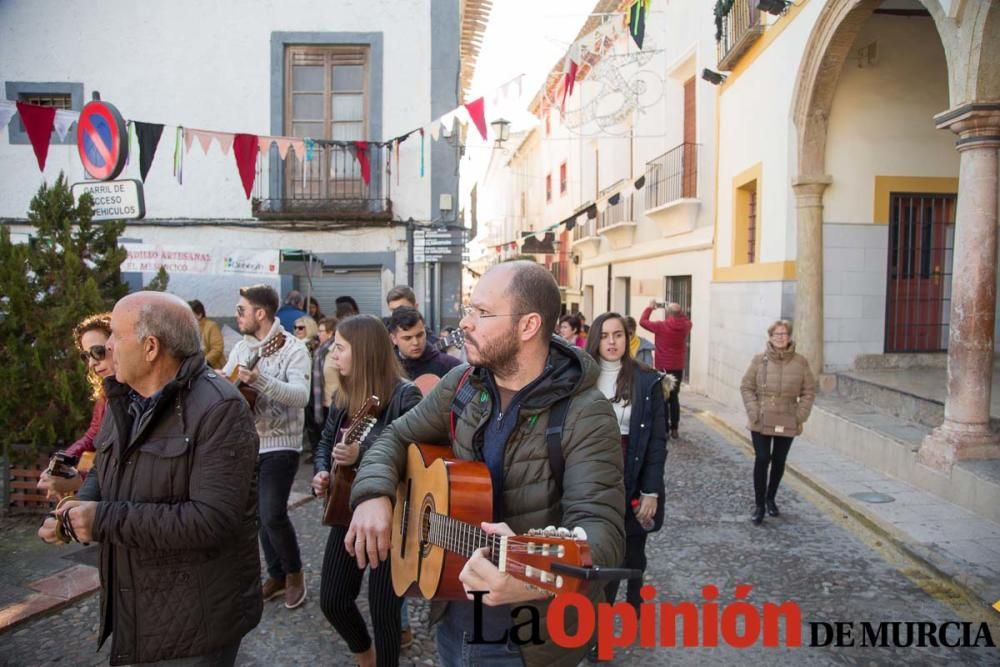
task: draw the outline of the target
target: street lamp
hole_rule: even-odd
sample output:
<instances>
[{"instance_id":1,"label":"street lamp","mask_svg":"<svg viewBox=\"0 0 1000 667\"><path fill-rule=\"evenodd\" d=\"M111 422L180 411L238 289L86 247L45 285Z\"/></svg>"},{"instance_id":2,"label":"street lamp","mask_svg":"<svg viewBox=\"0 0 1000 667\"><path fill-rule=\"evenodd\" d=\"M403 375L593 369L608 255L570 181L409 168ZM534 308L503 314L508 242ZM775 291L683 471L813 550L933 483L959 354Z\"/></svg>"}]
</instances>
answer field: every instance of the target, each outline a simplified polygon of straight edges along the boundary
<instances>
[{"instance_id":1,"label":"street lamp","mask_svg":"<svg viewBox=\"0 0 1000 667\"><path fill-rule=\"evenodd\" d=\"M502 148L504 142L508 140L510 131L510 121L500 118L490 123L495 139L494 148Z\"/></svg>"}]
</instances>

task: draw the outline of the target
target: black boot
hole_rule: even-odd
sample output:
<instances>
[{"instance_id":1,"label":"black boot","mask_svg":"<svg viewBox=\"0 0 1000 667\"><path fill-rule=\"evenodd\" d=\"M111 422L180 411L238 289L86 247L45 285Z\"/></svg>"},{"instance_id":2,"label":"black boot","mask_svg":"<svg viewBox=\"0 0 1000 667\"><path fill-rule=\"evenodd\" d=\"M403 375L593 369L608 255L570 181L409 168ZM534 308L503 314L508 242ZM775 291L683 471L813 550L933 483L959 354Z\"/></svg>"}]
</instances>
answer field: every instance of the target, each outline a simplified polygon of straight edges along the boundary
<instances>
[{"instance_id":1,"label":"black boot","mask_svg":"<svg viewBox=\"0 0 1000 667\"><path fill-rule=\"evenodd\" d=\"M781 514L773 498L766 500L766 506L768 514L773 517L777 517Z\"/></svg>"},{"instance_id":2,"label":"black boot","mask_svg":"<svg viewBox=\"0 0 1000 667\"><path fill-rule=\"evenodd\" d=\"M752 514L751 519L754 525L761 525L763 521L765 513L765 507L758 505Z\"/></svg>"}]
</instances>

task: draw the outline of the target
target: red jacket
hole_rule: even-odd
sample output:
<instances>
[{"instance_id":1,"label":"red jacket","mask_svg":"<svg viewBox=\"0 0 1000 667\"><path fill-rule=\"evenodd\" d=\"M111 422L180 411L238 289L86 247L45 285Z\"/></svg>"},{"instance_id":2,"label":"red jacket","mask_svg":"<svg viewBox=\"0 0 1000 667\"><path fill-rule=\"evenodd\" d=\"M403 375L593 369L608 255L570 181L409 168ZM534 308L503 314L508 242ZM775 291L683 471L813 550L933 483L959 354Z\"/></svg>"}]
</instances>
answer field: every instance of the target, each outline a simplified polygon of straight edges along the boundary
<instances>
[{"instance_id":1,"label":"red jacket","mask_svg":"<svg viewBox=\"0 0 1000 667\"><path fill-rule=\"evenodd\" d=\"M649 319L653 308L646 308L642 313L639 324L645 329L654 333L655 351L655 367L660 370L682 370L685 365L687 342L687 337L692 327L692 323L690 319L682 314L662 321L653 321Z\"/></svg>"},{"instance_id":2,"label":"red jacket","mask_svg":"<svg viewBox=\"0 0 1000 667\"><path fill-rule=\"evenodd\" d=\"M92 420L88 429L84 435L65 450L69 454L79 457L86 452L95 451L94 440L98 433L105 413L107 403L105 398L101 397L95 402L92 414Z\"/></svg>"}]
</instances>

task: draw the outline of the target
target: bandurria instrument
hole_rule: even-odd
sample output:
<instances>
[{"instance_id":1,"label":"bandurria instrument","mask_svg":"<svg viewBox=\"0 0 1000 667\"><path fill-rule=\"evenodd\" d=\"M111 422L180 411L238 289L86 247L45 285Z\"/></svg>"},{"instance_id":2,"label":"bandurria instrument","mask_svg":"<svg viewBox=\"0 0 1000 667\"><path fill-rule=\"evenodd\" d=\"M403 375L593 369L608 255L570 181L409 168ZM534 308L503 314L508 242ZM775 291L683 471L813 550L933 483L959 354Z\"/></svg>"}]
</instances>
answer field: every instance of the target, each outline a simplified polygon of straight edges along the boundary
<instances>
[{"instance_id":1,"label":"bandurria instrument","mask_svg":"<svg viewBox=\"0 0 1000 667\"><path fill-rule=\"evenodd\" d=\"M479 526L481 521L492 521L492 484L487 466L480 462L454 459L451 449L445 446L410 444L407 453L407 477L398 485L391 536L391 568L394 590L398 596L422 596L429 599L466 599L466 593L458 577L463 566L476 550L488 546L494 564L501 570L538 588L554 593L582 592L593 570L585 533L579 528L571 532L565 528L530 531L528 535L504 537L486 534Z\"/></svg>"},{"instance_id":2,"label":"bandurria instrument","mask_svg":"<svg viewBox=\"0 0 1000 667\"><path fill-rule=\"evenodd\" d=\"M281 333L266 342L251 354L246 364L242 367L247 370L253 370L261 359L268 357L280 350L286 341L285 334ZM228 379L235 384L240 392L248 402L252 411L259 393L257 390L242 382L238 378L241 366L237 365L233 370Z\"/></svg>"},{"instance_id":3,"label":"bandurria instrument","mask_svg":"<svg viewBox=\"0 0 1000 667\"><path fill-rule=\"evenodd\" d=\"M351 488L356 475L355 466L334 465L331 474L330 485L323 520L323 525L348 527L352 517L350 505ZM343 442L349 446L363 441L377 421L374 415L380 406L380 398L372 395L350 419L350 425Z\"/></svg>"}]
</instances>

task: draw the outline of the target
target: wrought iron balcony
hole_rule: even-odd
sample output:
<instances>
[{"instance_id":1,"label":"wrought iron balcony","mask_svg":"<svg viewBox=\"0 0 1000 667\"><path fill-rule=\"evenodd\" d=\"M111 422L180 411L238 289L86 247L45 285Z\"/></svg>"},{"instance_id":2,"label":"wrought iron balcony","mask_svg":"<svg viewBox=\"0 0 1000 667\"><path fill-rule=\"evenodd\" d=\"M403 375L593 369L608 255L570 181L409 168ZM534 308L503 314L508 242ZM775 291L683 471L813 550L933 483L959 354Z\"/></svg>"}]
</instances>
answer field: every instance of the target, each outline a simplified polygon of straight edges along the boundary
<instances>
[{"instance_id":1,"label":"wrought iron balcony","mask_svg":"<svg viewBox=\"0 0 1000 667\"><path fill-rule=\"evenodd\" d=\"M597 221L597 228L598 232L604 229L623 222L634 222L633 211L633 197L634 193L630 192L627 194L620 192L618 202L614 204L609 203L604 212L598 214Z\"/></svg>"},{"instance_id":2,"label":"wrought iron balcony","mask_svg":"<svg viewBox=\"0 0 1000 667\"><path fill-rule=\"evenodd\" d=\"M649 161L646 166L645 201L645 208L648 212L681 199L697 199L698 164L699 144L684 143Z\"/></svg>"},{"instance_id":3,"label":"wrought iron balcony","mask_svg":"<svg viewBox=\"0 0 1000 667\"><path fill-rule=\"evenodd\" d=\"M254 217L264 220L309 219L316 220L387 221L392 219L389 175L385 169L387 147L370 143L368 150L368 162L370 166L370 177L367 183L362 177L361 165L354 153L344 146L316 143L309 160L290 150L283 161L273 146L258 162L252 209Z\"/></svg>"},{"instance_id":4,"label":"wrought iron balcony","mask_svg":"<svg viewBox=\"0 0 1000 667\"><path fill-rule=\"evenodd\" d=\"M717 29L718 68L723 71L730 71L739 59L762 34L764 27L762 19L762 13L758 8L758 0L732 0L728 10L725 14L716 17Z\"/></svg>"}]
</instances>

